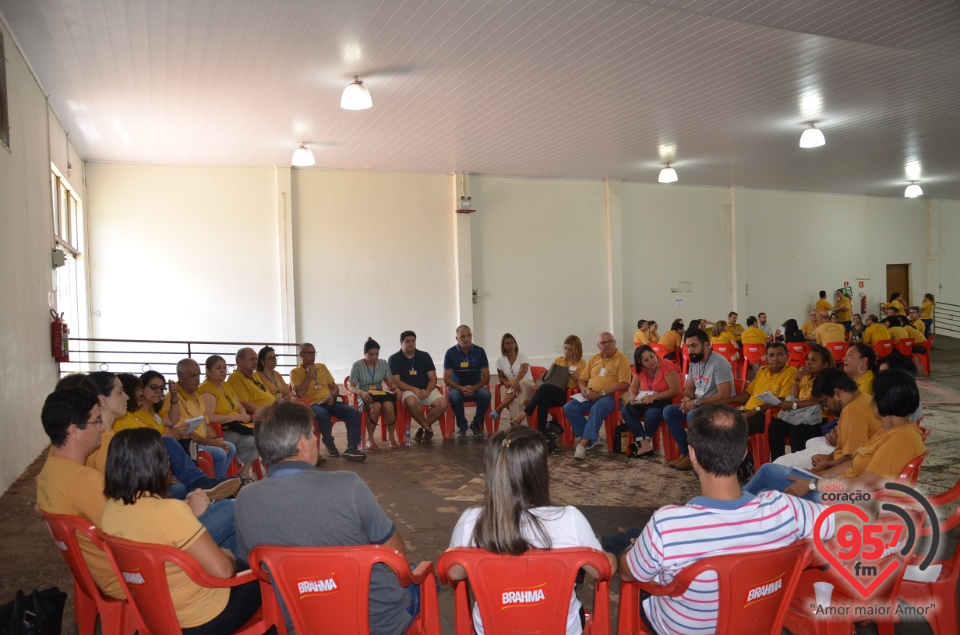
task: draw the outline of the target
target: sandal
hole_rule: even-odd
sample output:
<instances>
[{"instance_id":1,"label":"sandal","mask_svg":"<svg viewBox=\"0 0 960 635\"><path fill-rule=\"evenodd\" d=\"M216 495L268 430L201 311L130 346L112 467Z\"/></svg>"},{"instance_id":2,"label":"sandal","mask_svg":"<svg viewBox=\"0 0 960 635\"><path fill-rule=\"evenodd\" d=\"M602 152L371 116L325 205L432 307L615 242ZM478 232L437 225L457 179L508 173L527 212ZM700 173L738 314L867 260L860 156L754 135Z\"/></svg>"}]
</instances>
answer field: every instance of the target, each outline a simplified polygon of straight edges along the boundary
<instances>
[{"instance_id":1,"label":"sandal","mask_svg":"<svg viewBox=\"0 0 960 635\"><path fill-rule=\"evenodd\" d=\"M390 448L393 449L397 449L399 448L399 444L397 440L395 439L390 439Z\"/></svg>"},{"instance_id":2,"label":"sandal","mask_svg":"<svg viewBox=\"0 0 960 635\"><path fill-rule=\"evenodd\" d=\"M425 430L421 428L424 432L422 440L422 443L429 443L434 435L432 429L427 429Z\"/></svg>"},{"instance_id":3,"label":"sandal","mask_svg":"<svg viewBox=\"0 0 960 635\"><path fill-rule=\"evenodd\" d=\"M379 445L372 441L369 441L364 444L364 450L380 450L380 449Z\"/></svg>"}]
</instances>

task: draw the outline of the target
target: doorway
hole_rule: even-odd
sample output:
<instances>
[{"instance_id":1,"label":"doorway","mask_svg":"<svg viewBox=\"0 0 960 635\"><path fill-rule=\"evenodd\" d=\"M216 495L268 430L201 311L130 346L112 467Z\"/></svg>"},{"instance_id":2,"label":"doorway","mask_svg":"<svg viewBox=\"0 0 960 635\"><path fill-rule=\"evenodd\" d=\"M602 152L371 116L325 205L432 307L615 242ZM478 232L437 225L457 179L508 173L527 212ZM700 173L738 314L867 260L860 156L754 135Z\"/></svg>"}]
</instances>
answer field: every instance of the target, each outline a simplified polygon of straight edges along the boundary
<instances>
[{"instance_id":1,"label":"doorway","mask_svg":"<svg viewBox=\"0 0 960 635\"><path fill-rule=\"evenodd\" d=\"M909 285L909 264L888 264L886 267L886 296L882 299L884 303L888 301L891 295L896 292L902 293L905 302L905 306L909 306L912 302Z\"/></svg>"}]
</instances>

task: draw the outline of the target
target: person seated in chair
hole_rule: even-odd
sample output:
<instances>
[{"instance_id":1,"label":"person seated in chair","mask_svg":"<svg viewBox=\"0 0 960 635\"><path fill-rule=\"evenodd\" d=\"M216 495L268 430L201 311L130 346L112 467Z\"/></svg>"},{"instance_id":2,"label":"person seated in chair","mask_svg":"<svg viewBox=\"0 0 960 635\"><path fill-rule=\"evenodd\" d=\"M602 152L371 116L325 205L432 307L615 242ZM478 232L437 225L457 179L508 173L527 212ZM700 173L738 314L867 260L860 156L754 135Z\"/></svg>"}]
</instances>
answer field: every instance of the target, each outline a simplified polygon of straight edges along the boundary
<instances>
[{"instance_id":1,"label":"person seated in chair","mask_svg":"<svg viewBox=\"0 0 960 635\"><path fill-rule=\"evenodd\" d=\"M789 395L793 380L799 371L786 363L788 355L786 345L782 343L775 343L770 345L767 351L768 365L760 368L752 382L742 391L726 402L739 407L747 421L750 434L762 434L765 430L766 411L778 407L780 402ZM776 399L776 403L771 403L760 398L768 392Z\"/></svg>"},{"instance_id":2,"label":"person seated in chair","mask_svg":"<svg viewBox=\"0 0 960 635\"><path fill-rule=\"evenodd\" d=\"M660 340L659 344L667 351L663 357L672 361L678 361L683 340L683 335L685 328L683 320L678 318L672 322L670 331L664 334Z\"/></svg>"},{"instance_id":3,"label":"person seated in chair","mask_svg":"<svg viewBox=\"0 0 960 635\"><path fill-rule=\"evenodd\" d=\"M740 491L736 473L747 452L748 438L746 422L738 411L724 404L710 404L697 409L689 419L688 441L690 462L699 479L701 495L682 506L667 505L655 512L632 547L619 555L621 580L651 582L667 585L686 567L706 557L776 549L790 545L799 539L811 538L816 520L826 510L822 505L792 498L780 492L768 491L755 495ZM676 633L715 632L719 600L715 573L709 572L697 577L683 594L678 596L650 596L641 603L641 617L650 632L666 635ZM826 540L835 533L836 516L827 516L821 527L821 538Z\"/></svg>"},{"instance_id":4,"label":"person seated in chair","mask_svg":"<svg viewBox=\"0 0 960 635\"><path fill-rule=\"evenodd\" d=\"M443 416L447 408L448 402L437 389L437 378L435 365L429 353L416 349L417 336L411 329L400 334L401 349L389 357L388 362L395 382L401 392L400 398L409 415L420 426L413 438L418 443L430 443L433 436L432 426ZM426 406L429 410L425 414L421 406Z\"/></svg>"},{"instance_id":5,"label":"person seated in chair","mask_svg":"<svg viewBox=\"0 0 960 635\"><path fill-rule=\"evenodd\" d=\"M747 320L747 328L741 335L741 344L766 344L768 339L768 334L764 330L760 328L758 318L754 316L749 316Z\"/></svg>"},{"instance_id":6,"label":"person seated in chair","mask_svg":"<svg viewBox=\"0 0 960 635\"><path fill-rule=\"evenodd\" d=\"M828 315L825 313L820 315L821 323L815 330L815 339L817 344L826 345L832 343L842 342L846 341L846 332L843 326L839 322L839 316L835 313Z\"/></svg>"},{"instance_id":7,"label":"person seated in chair","mask_svg":"<svg viewBox=\"0 0 960 635\"><path fill-rule=\"evenodd\" d=\"M484 349L474 344L472 331L468 325L460 325L456 330L457 344L446 351L444 358L444 383L448 390L448 399L456 419L457 436L461 438L466 437L468 426L465 415L464 402L475 402L476 410L473 419L469 427L474 437L482 438L484 434L483 429L484 418L490 405L491 395L488 387L490 376L488 359Z\"/></svg>"},{"instance_id":8,"label":"person seated in chair","mask_svg":"<svg viewBox=\"0 0 960 635\"><path fill-rule=\"evenodd\" d=\"M267 465L266 478L241 490L236 501L238 548L241 558L248 559L251 550L260 545L313 547L363 545L381 545L394 549L405 557L404 540L367 485L356 473L348 471L324 472L315 469L318 452L311 411L301 403L278 401L258 412L254 438L262 462ZM405 589L390 570L379 564L371 571L369 614L371 634L403 634L412 622L414 607L419 606L419 587L412 585ZM292 629L292 624L283 606L287 627Z\"/></svg>"}]
</instances>

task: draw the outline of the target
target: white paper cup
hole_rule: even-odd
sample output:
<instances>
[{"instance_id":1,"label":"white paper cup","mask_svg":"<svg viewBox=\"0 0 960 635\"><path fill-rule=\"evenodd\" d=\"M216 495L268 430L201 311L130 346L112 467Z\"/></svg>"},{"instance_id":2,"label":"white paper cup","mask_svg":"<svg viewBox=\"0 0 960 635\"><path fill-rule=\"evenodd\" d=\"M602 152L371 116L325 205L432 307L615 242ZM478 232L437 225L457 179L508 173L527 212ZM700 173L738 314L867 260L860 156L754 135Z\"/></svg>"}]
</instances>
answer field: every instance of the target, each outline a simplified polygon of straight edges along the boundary
<instances>
[{"instance_id":1,"label":"white paper cup","mask_svg":"<svg viewBox=\"0 0 960 635\"><path fill-rule=\"evenodd\" d=\"M825 608L831 606L832 594L834 587L831 583L825 582L817 582L813 585L815 593L817 606Z\"/></svg>"}]
</instances>

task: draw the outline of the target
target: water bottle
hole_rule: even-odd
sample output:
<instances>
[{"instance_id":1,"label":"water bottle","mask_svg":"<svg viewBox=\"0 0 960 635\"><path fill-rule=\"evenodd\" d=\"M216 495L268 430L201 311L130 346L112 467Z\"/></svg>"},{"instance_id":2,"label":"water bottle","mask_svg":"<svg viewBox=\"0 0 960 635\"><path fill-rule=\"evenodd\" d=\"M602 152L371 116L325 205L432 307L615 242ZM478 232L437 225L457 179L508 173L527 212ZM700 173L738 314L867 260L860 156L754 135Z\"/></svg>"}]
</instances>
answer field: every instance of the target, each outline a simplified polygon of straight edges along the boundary
<instances>
[{"instance_id":1,"label":"water bottle","mask_svg":"<svg viewBox=\"0 0 960 635\"><path fill-rule=\"evenodd\" d=\"M405 426L405 436L404 445L408 447L412 445L411 426L409 419Z\"/></svg>"}]
</instances>

